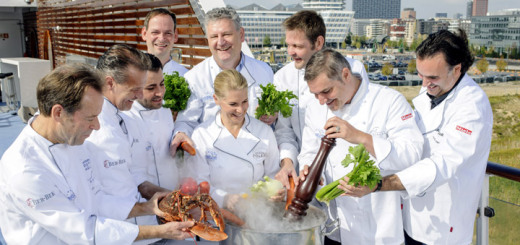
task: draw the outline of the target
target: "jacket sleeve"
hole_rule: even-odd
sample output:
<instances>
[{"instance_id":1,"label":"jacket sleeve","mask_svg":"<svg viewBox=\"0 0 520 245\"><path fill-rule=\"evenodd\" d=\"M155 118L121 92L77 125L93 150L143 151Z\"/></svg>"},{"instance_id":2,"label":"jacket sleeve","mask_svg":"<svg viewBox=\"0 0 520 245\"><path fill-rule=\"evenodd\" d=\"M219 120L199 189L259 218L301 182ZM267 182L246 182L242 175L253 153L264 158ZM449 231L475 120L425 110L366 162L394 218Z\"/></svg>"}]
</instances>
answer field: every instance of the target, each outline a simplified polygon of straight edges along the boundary
<instances>
[{"instance_id":1,"label":"jacket sleeve","mask_svg":"<svg viewBox=\"0 0 520 245\"><path fill-rule=\"evenodd\" d=\"M491 108L486 96L483 93L479 95L465 96L465 103L454 103L447 106L458 108L446 108L445 117L446 123L439 131L434 131L424 136L429 138L428 144L438 144L437 149L428 156L410 167L396 174L406 189L406 195L403 197L414 197L423 195L423 193L430 191L452 179L458 174L471 174L476 178L484 173L490 149L492 133L492 115Z\"/></svg>"},{"instance_id":2,"label":"jacket sleeve","mask_svg":"<svg viewBox=\"0 0 520 245\"><path fill-rule=\"evenodd\" d=\"M21 176L11 178L13 181L9 188L11 191L7 197L24 215L67 244L131 244L138 235L139 229L136 225L122 221L101 217L77 206L73 203L75 198L83 198L77 196L73 193L64 193L53 184L55 180L51 176L47 175L26 173Z\"/></svg>"},{"instance_id":3,"label":"jacket sleeve","mask_svg":"<svg viewBox=\"0 0 520 245\"><path fill-rule=\"evenodd\" d=\"M398 171L407 167L420 160L422 154L424 141L421 133L413 117L413 111L411 107L401 94L396 93L392 100L388 102L386 116L387 120L385 124L386 137L372 134L377 163L380 169L384 171Z\"/></svg>"},{"instance_id":4,"label":"jacket sleeve","mask_svg":"<svg viewBox=\"0 0 520 245\"><path fill-rule=\"evenodd\" d=\"M292 116L285 119L283 116L279 115L275 127L275 133L276 139L280 153L280 160L287 158L291 159L295 165L297 162L297 157L299 153L299 148L296 135L292 126L291 118L292 117L298 117L298 109L296 105L292 110ZM274 76L274 84L279 90L283 90L283 78L278 72Z\"/></svg>"},{"instance_id":5,"label":"jacket sleeve","mask_svg":"<svg viewBox=\"0 0 520 245\"><path fill-rule=\"evenodd\" d=\"M278 147L277 145L275 136L270 127L265 129L265 131L267 135L265 136L268 146L268 154L264 162L265 175L269 176L270 178L274 178L275 174L280 170L280 157Z\"/></svg>"},{"instance_id":6,"label":"jacket sleeve","mask_svg":"<svg viewBox=\"0 0 520 245\"><path fill-rule=\"evenodd\" d=\"M308 106L305 116L305 124L302 135L302 148L300 154L298 155L299 167L300 172L306 164L310 166L313 163L314 159L317 154L321 144L321 137L323 137L325 131L320 131L320 128L316 128L315 119L311 115L316 112L312 109L317 108L313 106Z\"/></svg>"}]
</instances>

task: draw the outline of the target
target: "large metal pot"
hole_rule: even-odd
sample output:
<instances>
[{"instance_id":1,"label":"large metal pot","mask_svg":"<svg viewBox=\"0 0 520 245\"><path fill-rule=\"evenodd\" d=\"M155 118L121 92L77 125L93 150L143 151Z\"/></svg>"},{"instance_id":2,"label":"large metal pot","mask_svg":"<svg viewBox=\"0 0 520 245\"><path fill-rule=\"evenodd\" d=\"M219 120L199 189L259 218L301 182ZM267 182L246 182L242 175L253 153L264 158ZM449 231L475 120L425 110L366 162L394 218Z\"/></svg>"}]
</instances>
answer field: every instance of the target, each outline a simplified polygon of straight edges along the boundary
<instances>
[{"instance_id":1,"label":"large metal pot","mask_svg":"<svg viewBox=\"0 0 520 245\"><path fill-rule=\"evenodd\" d=\"M304 224L294 224L294 227L298 228L295 230L290 227L284 231L278 231L252 230L253 229L239 227L231 224L226 224L225 232L228 236L228 239L220 242L221 245L273 245L277 244L284 245L282 244L293 245L322 245L324 237L320 229L327 219L326 214L321 210L313 206L309 205L309 209L307 211L307 215L303 220ZM310 223L304 219L308 217L313 217Z\"/></svg>"}]
</instances>

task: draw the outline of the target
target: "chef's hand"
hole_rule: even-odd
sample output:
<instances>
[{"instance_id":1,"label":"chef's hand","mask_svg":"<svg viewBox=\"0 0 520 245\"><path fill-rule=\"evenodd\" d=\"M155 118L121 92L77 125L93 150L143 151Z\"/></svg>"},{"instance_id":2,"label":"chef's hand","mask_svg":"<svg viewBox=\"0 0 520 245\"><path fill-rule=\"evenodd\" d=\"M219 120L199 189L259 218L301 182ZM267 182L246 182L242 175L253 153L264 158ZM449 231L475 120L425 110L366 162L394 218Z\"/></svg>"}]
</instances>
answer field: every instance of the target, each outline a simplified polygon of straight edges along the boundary
<instances>
[{"instance_id":1,"label":"chef's hand","mask_svg":"<svg viewBox=\"0 0 520 245\"><path fill-rule=\"evenodd\" d=\"M281 168L277 174L275 175L275 179L281 182L283 186L287 189L290 189L289 176L292 176L295 183L295 187L297 187L298 183L298 178L293 162L290 158L284 158L281 162Z\"/></svg>"},{"instance_id":2,"label":"chef's hand","mask_svg":"<svg viewBox=\"0 0 520 245\"><path fill-rule=\"evenodd\" d=\"M308 175L309 171L309 167L308 165L304 165L304 169L300 171L299 180L300 184L301 183L305 180L307 175ZM319 185L323 185L324 183L324 182L323 178L320 178Z\"/></svg>"},{"instance_id":3,"label":"chef's hand","mask_svg":"<svg viewBox=\"0 0 520 245\"><path fill-rule=\"evenodd\" d=\"M184 222L169 222L165 224L159 225L162 231L162 235L161 238L168 239L183 240L192 237L188 228L189 228L195 225L194 221L188 221Z\"/></svg>"},{"instance_id":4,"label":"chef's hand","mask_svg":"<svg viewBox=\"0 0 520 245\"><path fill-rule=\"evenodd\" d=\"M372 135L366 133L357 129L348 122L340 118L336 117L331 117L333 118L328 119L324 127L326 131L325 133L328 138L340 138L345 140L350 143L355 144L363 144L367 150L372 156L377 157L374 150L373 144L373 140Z\"/></svg>"},{"instance_id":5,"label":"chef's hand","mask_svg":"<svg viewBox=\"0 0 520 245\"><path fill-rule=\"evenodd\" d=\"M233 212L235 211L236 204L237 204L242 197L238 194L228 194L224 199L224 208L225 208Z\"/></svg>"},{"instance_id":6,"label":"chef's hand","mask_svg":"<svg viewBox=\"0 0 520 245\"><path fill-rule=\"evenodd\" d=\"M160 200L165 197L170 193L168 192L158 192L154 194L151 199L146 202L151 214L154 214L161 217L164 217L164 212L161 211L158 206Z\"/></svg>"},{"instance_id":7,"label":"chef's hand","mask_svg":"<svg viewBox=\"0 0 520 245\"><path fill-rule=\"evenodd\" d=\"M179 146L182 142L186 141L192 146L194 146L194 144L190 137L188 136L183 132L178 132L174 137L171 142L170 145L170 155L173 157L177 156L176 155L176 151Z\"/></svg>"},{"instance_id":8,"label":"chef's hand","mask_svg":"<svg viewBox=\"0 0 520 245\"><path fill-rule=\"evenodd\" d=\"M353 186L348 184L349 179L350 178L346 176L339 180L339 185L336 187L338 188L346 192L340 196L343 196L362 197L373 192L377 187L371 188L367 186L357 186L359 187Z\"/></svg>"},{"instance_id":9,"label":"chef's hand","mask_svg":"<svg viewBox=\"0 0 520 245\"><path fill-rule=\"evenodd\" d=\"M278 112L274 113L276 114L270 116L266 115L263 115L258 119L268 125L272 125L276 120L278 116Z\"/></svg>"}]
</instances>

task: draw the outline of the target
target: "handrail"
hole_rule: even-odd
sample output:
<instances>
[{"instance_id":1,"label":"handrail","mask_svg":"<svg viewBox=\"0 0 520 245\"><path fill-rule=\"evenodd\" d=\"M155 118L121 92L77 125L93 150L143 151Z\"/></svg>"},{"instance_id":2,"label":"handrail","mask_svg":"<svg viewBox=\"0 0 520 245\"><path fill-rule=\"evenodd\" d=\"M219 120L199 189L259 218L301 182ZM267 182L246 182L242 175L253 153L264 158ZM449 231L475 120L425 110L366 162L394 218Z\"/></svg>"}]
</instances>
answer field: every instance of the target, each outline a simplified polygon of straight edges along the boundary
<instances>
[{"instance_id":1,"label":"handrail","mask_svg":"<svg viewBox=\"0 0 520 245\"><path fill-rule=\"evenodd\" d=\"M520 169L488 161L486 171L486 173L491 174L505 178L515 181L520 182Z\"/></svg>"}]
</instances>

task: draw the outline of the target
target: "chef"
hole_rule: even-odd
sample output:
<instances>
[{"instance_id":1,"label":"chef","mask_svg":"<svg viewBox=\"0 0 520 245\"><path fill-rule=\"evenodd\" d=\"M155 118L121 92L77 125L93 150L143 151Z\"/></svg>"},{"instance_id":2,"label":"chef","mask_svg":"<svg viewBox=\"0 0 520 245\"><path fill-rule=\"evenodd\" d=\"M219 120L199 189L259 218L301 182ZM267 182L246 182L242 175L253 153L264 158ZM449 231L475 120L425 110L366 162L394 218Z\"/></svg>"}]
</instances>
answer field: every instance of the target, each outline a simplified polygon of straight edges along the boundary
<instances>
[{"instance_id":1,"label":"chef","mask_svg":"<svg viewBox=\"0 0 520 245\"><path fill-rule=\"evenodd\" d=\"M136 182L142 183L148 181L156 185L169 190L173 190L178 189L179 181L179 170L174 158L169 153L169 147L173 132L174 124L171 111L162 107L163 99L165 88L161 62L155 55L147 54L151 61L151 66L147 73L147 78L143 90L143 97L134 102L131 109L123 112L133 120L137 126L136 130L145 139L147 146L151 148L143 153L140 161L131 162L137 166L130 167L140 168L144 167L146 175L137 177L141 179ZM141 185L140 194L148 199L158 190L152 188L144 189L146 185Z\"/></svg>"},{"instance_id":2,"label":"chef","mask_svg":"<svg viewBox=\"0 0 520 245\"><path fill-rule=\"evenodd\" d=\"M289 189L288 176L296 176L296 171L298 168L297 157L300 152L302 141L302 135L305 119L305 109L307 104L314 101L314 96L309 91L307 83L304 79L305 67L308 61L312 55L322 49L325 42L326 31L326 27L322 17L314 11L310 10L301 10L285 20L283 24L287 46L287 53L293 58L292 62L286 65L274 75L274 83L279 91L290 90L299 97L290 102L294 104L291 116L286 118L282 117L278 118L275 128L275 133L279 147L281 160L281 171L275 176ZM361 62L352 60L347 58L351 64L352 72L366 76L366 72L364 66Z\"/></svg>"},{"instance_id":3,"label":"chef","mask_svg":"<svg viewBox=\"0 0 520 245\"><path fill-rule=\"evenodd\" d=\"M191 91L191 95L186 109L178 115L175 125L175 137L172 142L172 152L174 153L176 148L181 142L186 141L190 142L189 137L197 125L207 120L213 120L219 109L213 99L214 90L213 82L218 74L225 69L234 69L238 71L246 78L248 85L248 95L250 103L247 111L249 115L254 116L255 112L261 92L260 85L264 86L273 81L273 73L271 68L264 62L257 60L246 55L241 52L242 43L244 40L244 30L241 26L239 17L235 10L229 6L225 8L216 8L209 11L205 16L206 36L212 56L206 59L191 69L191 70L184 75L190 86ZM265 117L264 122L268 124L272 124L276 118L274 117Z\"/></svg>"},{"instance_id":4,"label":"chef","mask_svg":"<svg viewBox=\"0 0 520 245\"><path fill-rule=\"evenodd\" d=\"M232 209L240 194L246 192L248 188L265 176L273 178L275 173L279 170L279 153L274 134L271 128L248 114L247 110L249 106L246 80L237 70L223 70L216 78L214 83L215 91L213 97L220 110L214 119L206 121L200 125L194 130L193 137L197 152L195 156L187 156L186 163L188 170L188 175L193 176L198 182L208 181L211 187L211 196L220 206Z\"/></svg>"},{"instance_id":5,"label":"chef","mask_svg":"<svg viewBox=\"0 0 520 245\"><path fill-rule=\"evenodd\" d=\"M467 36L462 29L456 34L446 30L428 35L430 36L417 47L417 70L424 83L419 95L412 100L417 114L416 120L425 140L425 144L422 159L413 165L395 174L384 177L381 190L400 190L404 198L403 205L404 221L407 243L414 244L471 244L473 237L473 227L491 144L493 120L491 106L485 93L466 72L472 65L474 58L469 49ZM363 188L345 187L350 195L359 196L364 194Z\"/></svg>"},{"instance_id":6,"label":"chef","mask_svg":"<svg viewBox=\"0 0 520 245\"><path fill-rule=\"evenodd\" d=\"M314 54L306 65L305 77L310 92L316 96L316 103L310 103L307 108L302 147L298 160L305 173L316 155L323 136L336 139L336 145L331 151L327 160L324 173L325 185L343 177L352 170L352 166L345 168L341 163L351 146L363 144L383 175L389 174L410 165L418 160L422 152L423 139L413 117L412 109L403 96L390 88L369 83L367 76L354 76L346 59L339 53L331 49L324 49ZM342 196L331 201L329 208L329 222L339 219L340 229L326 237L326 244L399 244L403 242L401 203L398 193L375 193L360 199Z\"/></svg>"},{"instance_id":7,"label":"chef","mask_svg":"<svg viewBox=\"0 0 520 245\"><path fill-rule=\"evenodd\" d=\"M129 203L124 199L118 199L104 193L100 185L93 165L92 156L83 143L93 130L97 130L100 126L97 117L101 111L103 102L102 87L102 79L93 68L85 64L61 65L43 78L37 86L37 98L40 114L33 118L2 157L0 164L0 223L7 244L129 244L136 240L157 237L161 238L184 239L189 237L189 233L182 230L193 225L193 222L173 223L160 226L139 226L114 218L119 216L130 217L153 214L154 204L161 195L156 195L147 203ZM123 208L128 204L130 209Z\"/></svg>"}]
</instances>

